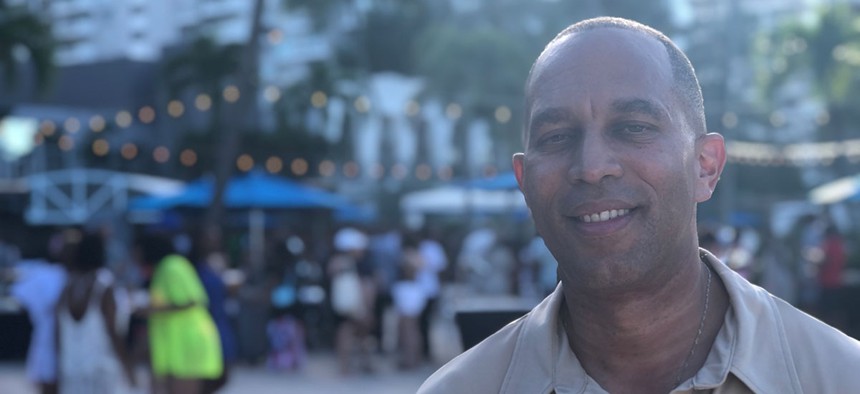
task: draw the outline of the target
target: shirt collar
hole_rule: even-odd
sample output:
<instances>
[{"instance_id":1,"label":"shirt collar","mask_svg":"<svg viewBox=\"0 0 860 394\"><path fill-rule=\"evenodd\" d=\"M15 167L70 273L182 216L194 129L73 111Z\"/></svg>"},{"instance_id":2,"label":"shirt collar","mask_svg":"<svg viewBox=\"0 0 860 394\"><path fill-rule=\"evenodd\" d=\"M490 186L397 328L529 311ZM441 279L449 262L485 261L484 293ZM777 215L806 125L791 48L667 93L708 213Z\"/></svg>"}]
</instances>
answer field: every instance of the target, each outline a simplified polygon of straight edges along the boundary
<instances>
[{"instance_id":1,"label":"shirt collar","mask_svg":"<svg viewBox=\"0 0 860 394\"><path fill-rule=\"evenodd\" d=\"M675 391L688 391L692 389L712 389L723 385L731 373L755 392L801 392L780 317L767 291L751 285L706 250L701 249L703 260L712 267L727 289L730 303L723 325L718 334L703 367L690 379L680 385ZM559 318L563 298L562 285L558 284L554 292L524 317L522 334L518 338L501 393L539 392L574 393L606 393L597 383L586 374L575 354L570 349Z\"/></svg>"},{"instance_id":2,"label":"shirt collar","mask_svg":"<svg viewBox=\"0 0 860 394\"><path fill-rule=\"evenodd\" d=\"M693 386L703 389L716 387L724 384L730 372L755 392L801 392L801 386L798 380L781 316L776 307L771 295L765 290L748 282L709 252L701 248L702 259L713 268L725 286L729 297L730 307L721 330L705 364L693 379Z\"/></svg>"}]
</instances>

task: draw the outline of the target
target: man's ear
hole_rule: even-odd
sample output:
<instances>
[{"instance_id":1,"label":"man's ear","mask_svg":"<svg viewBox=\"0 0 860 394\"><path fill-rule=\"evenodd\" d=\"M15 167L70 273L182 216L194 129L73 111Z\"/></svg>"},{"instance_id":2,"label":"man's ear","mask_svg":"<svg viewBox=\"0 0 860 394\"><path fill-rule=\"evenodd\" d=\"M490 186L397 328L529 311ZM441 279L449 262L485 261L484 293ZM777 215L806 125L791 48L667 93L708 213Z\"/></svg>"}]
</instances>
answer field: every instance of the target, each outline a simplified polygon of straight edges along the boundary
<instances>
[{"instance_id":1,"label":"man's ear","mask_svg":"<svg viewBox=\"0 0 860 394\"><path fill-rule=\"evenodd\" d=\"M714 133L709 133L702 136L697 140L698 164L699 164L696 191L696 202L704 202L711 198L726 162L726 150L724 140L720 134Z\"/></svg>"},{"instance_id":2,"label":"man's ear","mask_svg":"<svg viewBox=\"0 0 860 394\"><path fill-rule=\"evenodd\" d=\"M525 190L523 188L524 176L523 178L524 170L524 153L515 153L512 158L512 163L514 174L521 191Z\"/></svg>"}]
</instances>

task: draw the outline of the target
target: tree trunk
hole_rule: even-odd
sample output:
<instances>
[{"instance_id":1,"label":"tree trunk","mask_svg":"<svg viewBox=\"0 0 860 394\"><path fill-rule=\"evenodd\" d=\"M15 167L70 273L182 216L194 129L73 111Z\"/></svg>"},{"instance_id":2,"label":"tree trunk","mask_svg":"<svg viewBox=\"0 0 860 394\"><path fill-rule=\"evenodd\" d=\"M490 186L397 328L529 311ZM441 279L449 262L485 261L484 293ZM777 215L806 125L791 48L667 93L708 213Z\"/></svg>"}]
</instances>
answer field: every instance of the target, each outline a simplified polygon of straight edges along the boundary
<instances>
[{"instance_id":1,"label":"tree trunk","mask_svg":"<svg viewBox=\"0 0 860 394\"><path fill-rule=\"evenodd\" d=\"M262 15L264 0L255 0L250 33L241 61L238 74L235 79L236 85L240 92L240 98L235 103L225 103L221 119L221 132L215 134L221 136L223 140L216 143L215 170L215 181L212 202L208 209L204 224L207 229L220 226L224 213L224 196L227 184L233 173L241 131L255 128L255 117L252 112L256 109L260 45L259 40L262 30Z\"/></svg>"}]
</instances>

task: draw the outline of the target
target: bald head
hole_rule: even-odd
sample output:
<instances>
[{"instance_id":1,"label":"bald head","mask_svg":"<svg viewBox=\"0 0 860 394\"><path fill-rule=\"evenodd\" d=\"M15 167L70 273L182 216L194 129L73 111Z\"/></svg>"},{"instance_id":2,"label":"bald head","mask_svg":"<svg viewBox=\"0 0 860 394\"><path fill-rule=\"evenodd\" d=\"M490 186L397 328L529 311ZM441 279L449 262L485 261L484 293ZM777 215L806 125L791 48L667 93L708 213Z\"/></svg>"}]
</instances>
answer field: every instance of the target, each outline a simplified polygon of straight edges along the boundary
<instances>
[{"instance_id":1,"label":"bald head","mask_svg":"<svg viewBox=\"0 0 860 394\"><path fill-rule=\"evenodd\" d=\"M671 89L677 104L682 109L684 117L688 126L695 135L700 135L706 133L705 117L702 93L692 65L686 56L670 39L660 32L650 27L637 22L621 18L605 17L600 17L579 22L568 27L562 31L548 44L532 66L526 82L526 114L525 118L526 126L523 130L527 131L531 118L532 105L535 93L533 83L540 65L544 63L558 51L565 41L577 34L600 29L619 29L636 33L660 43L668 59L668 71L671 78ZM528 132L523 137L527 138Z\"/></svg>"}]
</instances>

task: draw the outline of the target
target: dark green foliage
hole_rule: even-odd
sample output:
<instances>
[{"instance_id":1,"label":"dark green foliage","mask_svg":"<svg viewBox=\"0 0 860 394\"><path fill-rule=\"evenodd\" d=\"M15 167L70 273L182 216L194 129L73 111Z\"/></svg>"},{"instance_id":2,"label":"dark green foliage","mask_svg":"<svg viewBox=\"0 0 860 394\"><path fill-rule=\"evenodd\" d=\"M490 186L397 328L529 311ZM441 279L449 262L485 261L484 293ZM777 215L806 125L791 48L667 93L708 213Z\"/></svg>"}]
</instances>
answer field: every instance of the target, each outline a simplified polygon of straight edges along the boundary
<instances>
[{"instance_id":1,"label":"dark green foliage","mask_svg":"<svg viewBox=\"0 0 860 394\"><path fill-rule=\"evenodd\" d=\"M36 77L36 84L40 93L45 93L51 85L54 69L53 54L55 45L50 26L34 15L28 12L24 6L8 6L5 1L0 0L0 68L3 74L4 84L12 88L16 87L18 80L18 62L15 56L16 48L22 47L28 52Z\"/></svg>"}]
</instances>

